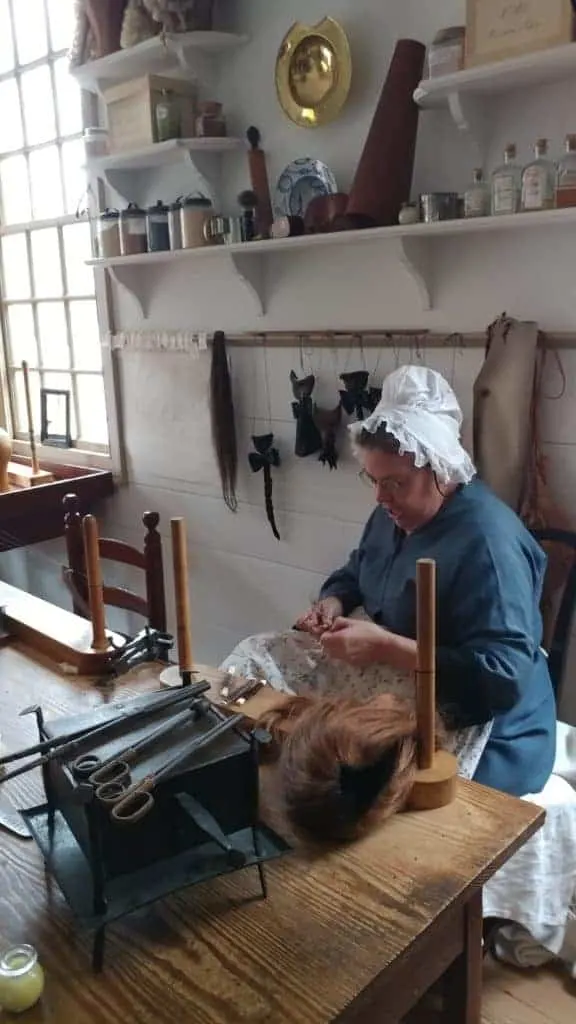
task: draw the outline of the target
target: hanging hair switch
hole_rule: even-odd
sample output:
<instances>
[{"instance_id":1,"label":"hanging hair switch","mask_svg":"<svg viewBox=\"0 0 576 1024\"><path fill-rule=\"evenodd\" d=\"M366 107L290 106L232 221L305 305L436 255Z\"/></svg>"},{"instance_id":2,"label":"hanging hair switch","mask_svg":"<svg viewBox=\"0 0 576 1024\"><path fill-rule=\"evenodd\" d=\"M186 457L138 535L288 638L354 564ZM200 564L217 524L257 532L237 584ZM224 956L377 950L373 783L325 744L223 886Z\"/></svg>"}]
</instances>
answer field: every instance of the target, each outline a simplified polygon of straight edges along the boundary
<instances>
[{"instance_id":1,"label":"hanging hair switch","mask_svg":"<svg viewBox=\"0 0 576 1024\"><path fill-rule=\"evenodd\" d=\"M264 479L265 506L267 515L273 534L277 540L281 539L275 519L272 492L272 479L271 468L280 466L280 456L278 450L273 446L274 438L273 433L251 437L255 450L248 455L250 467L256 473L263 469Z\"/></svg>"},{"instance_id":2,"label":"hanging hair switch","mask_svg":"<svg viewBox=\"0 0 576 1024\"><path fill-rule=\"evenodd\" d=\"M314 421L312 395L316 381L313 374L299 380L294 371L290 371L290 378L293 395L296 400L292 404L293 415L296 422L295 454L299 457L306 457L319 451L322 447L322 437Z\"/></svg>"},{"instance_id":3,"label":"hanging hair switch","mask_svg":"<svg viewBox=\"0 0 576 1024\"><path fill-rule=\"evenodd\" d=\"M342 408L340 404L334 410L325 410L315 405L313 415L315 424L319 431L321 436L322 446L319 456L319 461L324 465L328 465L331 470L337 468L338 460L338 453L336 449L336 439L338 428L341 422L342 414Z\"/></svg>"}]
</instances>

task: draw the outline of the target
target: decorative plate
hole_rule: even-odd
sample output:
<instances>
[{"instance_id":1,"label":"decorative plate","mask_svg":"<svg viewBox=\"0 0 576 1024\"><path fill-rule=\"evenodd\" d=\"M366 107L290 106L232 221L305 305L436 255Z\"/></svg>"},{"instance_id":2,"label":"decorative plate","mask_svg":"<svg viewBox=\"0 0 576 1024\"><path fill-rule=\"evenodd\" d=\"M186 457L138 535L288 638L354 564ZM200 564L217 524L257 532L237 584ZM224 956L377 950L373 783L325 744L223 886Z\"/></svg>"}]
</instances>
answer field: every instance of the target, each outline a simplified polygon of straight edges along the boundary
<instances>
[{"instance_id":1,"label":"decorative plate","mask_svg":"<svg viewBox=\"0 0 576 1024\"><path fill-rule=\"evenodd\" d=\"M347 100L351 85L352 63L349 42L343 27L332 18L326 18L312 27L299 22L293 25L285 37L278 52L275 75L276 87L279 102L286 116L299 126L311 128L326 124L336 118Z\"/></svg>"},{"instance_id":2,"label":"decorative plate","mask_svg":"<svg viewBox=\"0 0 576 1024\"><path fill-rule=\"evenodd\" d=\"M307 157L301 157L290 163L284 170L278 180L274 200L275 216L295 216L304 217L308 206L311 200L318 196L326 196L338 192L336 180L330 169L323 162Z\"/></svg>"}]
</instances>

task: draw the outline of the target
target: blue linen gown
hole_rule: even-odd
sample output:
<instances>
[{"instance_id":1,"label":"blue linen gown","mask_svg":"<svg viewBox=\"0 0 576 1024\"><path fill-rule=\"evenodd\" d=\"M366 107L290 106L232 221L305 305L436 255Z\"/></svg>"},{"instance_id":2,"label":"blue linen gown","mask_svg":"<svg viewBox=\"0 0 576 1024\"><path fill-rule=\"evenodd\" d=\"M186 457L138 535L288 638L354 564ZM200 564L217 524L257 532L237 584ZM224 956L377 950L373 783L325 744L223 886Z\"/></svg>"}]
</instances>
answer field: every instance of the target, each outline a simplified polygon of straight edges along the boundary
<instances>
[{"instance_id":1,"label":"blue linen gown","mask_svg":"<svg viewBox=\"0 0 576 1024\"><path fill-rule=\"evenodd\" d=\"M545 655L541 651L542 623L539 606L547 557L513 511L477 479L458 489L429 523L407 535L394 524L384 509L377 507L368 521L359 545L345 566L328 577L320 596L337 596L342 600L345 616L361 605L374 622L405 637L416 638L416 561L422 557L435 559L437 568L437 703L451 726L461 728L494 720L493 730L474 777L477 782L517 796L541 792L552 772L555 757L556 707Z\"/></svg>"}]
</instances>

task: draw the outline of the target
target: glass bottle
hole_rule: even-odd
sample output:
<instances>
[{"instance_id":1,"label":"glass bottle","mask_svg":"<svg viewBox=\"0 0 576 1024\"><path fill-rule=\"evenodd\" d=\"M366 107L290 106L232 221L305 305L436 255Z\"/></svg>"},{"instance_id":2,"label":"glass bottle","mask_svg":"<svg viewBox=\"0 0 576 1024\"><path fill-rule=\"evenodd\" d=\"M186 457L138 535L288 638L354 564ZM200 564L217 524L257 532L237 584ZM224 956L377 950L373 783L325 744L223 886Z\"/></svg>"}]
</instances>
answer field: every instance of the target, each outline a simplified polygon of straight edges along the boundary
<instances>
[{"instance_id":1,"label":"glass bottle","mask_svg":"<svg viewBox=\"0 0 576 1024\"><path fill-rule=\"evenodd\" d=\"M522 188L521 207L522 211L535 211L549 209L554 206L557 170L554 162L548 158L548 139L538 139L535 146L535 159L525 167L522 176Z\"/></svg>"},{"instance_id":2,"label":"glass bottle","mask_svg":"<svg viewBox=\"0 0 576 1024\"><path fill-rule=\"evenodd\" d=\"M467 218L488 216L490 214L491 196L489 183L485 181L482 169L478 168L474 170L473 182L466 191L464 197L464 216Z\"/></svg>"},{"instance_id":3,"label":"glass bottle","mask_svg":"<svg viewBox=\"0 0 576 1024\"><path fill-rule=\"evenodd\" d=\"M565 207L572 207L576 206L576 135L570 134L566 136L565 145L565 155L559 163L558 170L556 190L556 206L560 208Z\"/></svg>"},{"instance_id":4,"label":"glass bottle","mask_svg":"<svg viewBox=\"0 0 576 1024\"><path fill-rule=\"evenodd\" d=\"M41 996L44 988L44 971L39 963L36 950L31 945L22 945L6 950L0 958L0 1006L5 1010L15 1013L22 1013L29 1009L37 1003Z\"/></svg>"},{"instance_id":5,"label":"glass bottle","mask_svg":"<svg viewBox=\"0 0 576 1024\"><path fill-rule=\"evenodd\" d=\"M504 154L504 162L494 170L491 180L491 210L494 215L512 214L518 212L520 204L522 173L521 167L515 163L517 151L515 144L509 144L506 148Z\"/></svg>"},{"instance_id":6,"label":"glass bottle","mask_svg":"<svg viewBox=\"0 0 576 1024\"><path fill-rule=\"evenodd\" d=\"M155 110L156 132L156 142L162 142L181 137L181 125L180 108L179 103L175 96L173 91L164 89L161 94L161 98L156 104Z\"/></svg>"}]
</instances>

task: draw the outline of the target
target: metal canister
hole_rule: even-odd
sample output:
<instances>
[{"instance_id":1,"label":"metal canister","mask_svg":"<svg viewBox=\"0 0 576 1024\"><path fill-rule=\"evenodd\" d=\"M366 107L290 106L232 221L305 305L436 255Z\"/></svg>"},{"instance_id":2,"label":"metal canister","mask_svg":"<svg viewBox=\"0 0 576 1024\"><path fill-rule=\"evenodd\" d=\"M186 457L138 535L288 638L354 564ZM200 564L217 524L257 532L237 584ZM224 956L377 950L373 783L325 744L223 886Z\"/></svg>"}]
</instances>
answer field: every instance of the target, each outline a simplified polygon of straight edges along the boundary
<instances>
[{"instance_id":1,"label":"metal canister","mask_svg":"<svg viewBox=\"0 0 576 1024\"><path fill-rule=\"evenodd\" d=\"M420 197L421 220L426 223L431 223L446 220L457 219L459 215L459 197L458 193L448 192L439 192L435 193L423 194Z\"/></svg>"},{"instance_id":2,"label":"metal canister","mask_svg":"<svg viewBox=\"0 0 576 1024\"><path fill-rule=\"evenodd\" d=\"M150 252L170 250L170 243L168 221L168 207L159 200L156 204L150 207L147 212L147 234L148 248Z\"/></svg>"},{"instance_id":3,"label":"metal canister","mask_svg":"<svg viewBox=\"0 0 576 1024\"><path fill-rule=\"evenodd\" d=\"M121 249L119 225L119 211L115 209L107 209L99 214L96 220L96 234L97 256L101 258L113 258L121 255Z\"/></svg>"},{"instance_id":4,"label":"metal canister","mask_svg":"<svg viewBox=\"0 0 576 1024\"><path fill-rule=\"evenodd\" d=\"M147 252L146 212L133 203L130 203L127 208L121 211L120 218L120 238L122 255L131 255Z\"/></svg>"},{"instance_id":5,"label":"metal canister","mask_svg":"<svg viewBox=\"0 0 576 1024\"><path fill-rule=\"evenodd\" d=\"M168 225L170 248L172 250L178 250L182 248L181 213L181 197L180 197L168 206Z\"/></svg>"}]
</instances>

